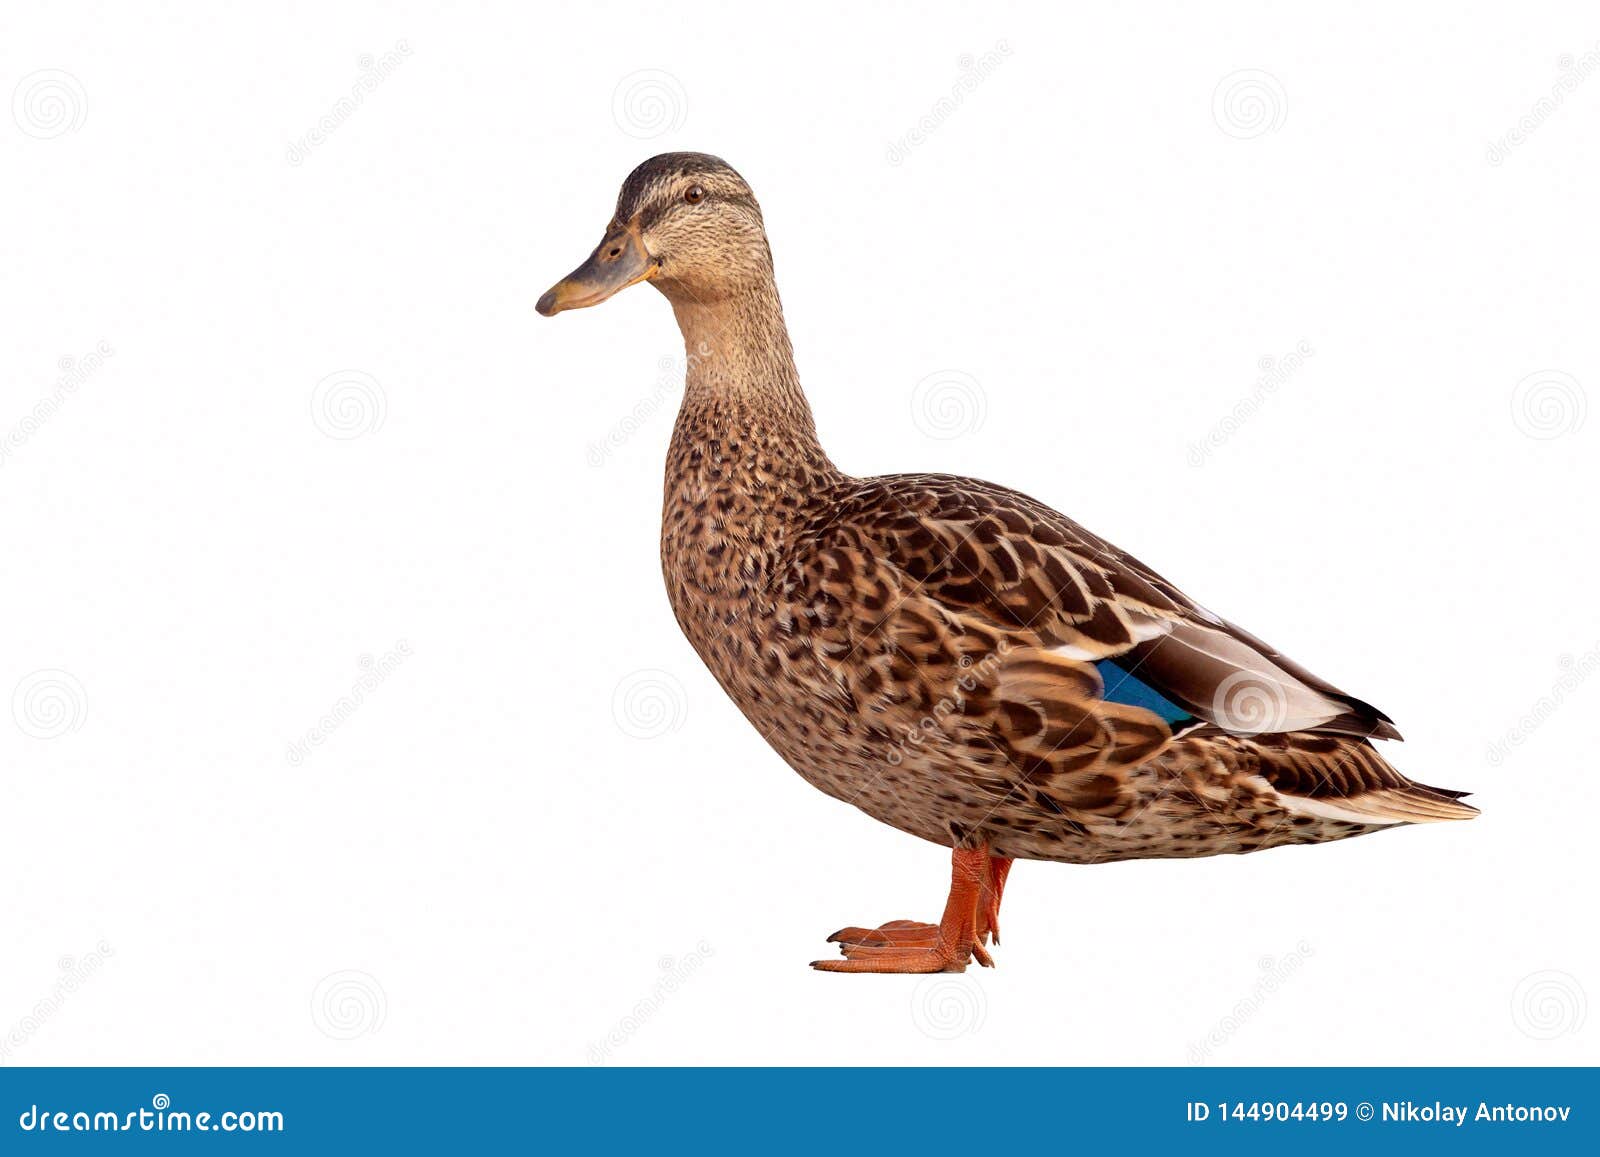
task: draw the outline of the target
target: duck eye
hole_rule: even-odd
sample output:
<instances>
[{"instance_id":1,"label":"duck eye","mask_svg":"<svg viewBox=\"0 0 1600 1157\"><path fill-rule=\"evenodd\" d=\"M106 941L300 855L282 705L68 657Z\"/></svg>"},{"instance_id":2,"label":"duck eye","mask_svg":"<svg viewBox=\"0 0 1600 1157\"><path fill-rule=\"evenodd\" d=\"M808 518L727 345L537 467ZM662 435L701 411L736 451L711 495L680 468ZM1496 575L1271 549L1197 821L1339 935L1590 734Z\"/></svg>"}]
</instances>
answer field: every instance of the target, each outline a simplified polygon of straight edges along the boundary
<instances>
[{"instance_id":1,"label":"duck eye","mask_svg":"<svg viewBox=\"0 0 1600 1157\"><path fill-rule=\"evenodd\" d=\"M684 194L684 200L690 204L697 204L705 197L705 191L702 186L696 184L689 187Z\"/></svg>"}]
</instances>

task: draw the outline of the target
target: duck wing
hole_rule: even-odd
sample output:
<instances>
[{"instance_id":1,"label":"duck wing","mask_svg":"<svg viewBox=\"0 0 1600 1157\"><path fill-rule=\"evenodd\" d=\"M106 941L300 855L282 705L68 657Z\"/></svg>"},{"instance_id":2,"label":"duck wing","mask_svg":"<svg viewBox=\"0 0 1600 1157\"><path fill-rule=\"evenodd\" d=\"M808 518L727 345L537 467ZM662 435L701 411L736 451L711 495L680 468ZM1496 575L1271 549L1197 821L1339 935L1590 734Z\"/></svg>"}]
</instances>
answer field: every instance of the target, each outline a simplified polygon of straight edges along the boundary
<instances>
[{"instance_id":1,"label":"duck wing","mask_svg":"<svg viewBox=\"0 0 1600 1157\"><path fill-rule=\"evenodd\" d=\"M1148 566L1050 508L1018 492L983 481L921 473L864 479L837 504L813 544L816 557L861 577L887 576L885 605L868 614L880 620L948 617L953 624L982 624L1010 645L1038 653L1028 660L1066 671L1093 665L1102 701L1160 715L1174 733L1200 727L1249 736L1298 732L1362 738L1401 738L1387 715L1307 670L1255 636L1208 611ZM1036 669L1029 679L1050 681Z\"/></svg>"}]
</instances>

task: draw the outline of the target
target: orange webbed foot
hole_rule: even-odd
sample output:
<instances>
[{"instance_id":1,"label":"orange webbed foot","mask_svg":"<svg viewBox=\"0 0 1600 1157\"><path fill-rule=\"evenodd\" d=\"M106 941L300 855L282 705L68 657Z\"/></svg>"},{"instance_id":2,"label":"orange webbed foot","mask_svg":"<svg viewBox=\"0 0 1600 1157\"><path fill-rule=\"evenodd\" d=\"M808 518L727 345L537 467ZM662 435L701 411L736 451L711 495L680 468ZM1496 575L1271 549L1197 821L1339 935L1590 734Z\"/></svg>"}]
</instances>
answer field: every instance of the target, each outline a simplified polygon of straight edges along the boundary
<instances>
[{"instance_id":1,"label":"orange webbed foot","mask_svg":"<svg viewBox=\"0 0 1600 1157\"><path fill-rule=\"evenodd\" d=\"M941 938L941 925L897 919L874 928L850 927L835 933L829 940L840 944L843 960L814 961L812 967L822 971L904 973L961 972L973 958L986 967L993 967L993 961L985 949L974 941L961 953L957 941L947 943Z\"/></svg>"},{"instance_id":2,"label":"orange webbed foot","mask_svg":"<svg viewBox=\"0 0 1600 1157\"><path fill-rule=\"evenodd\" d=\"M830 943L877 947L893 946L916 947L931 947L935 944L939 931L939 925L903 919L887 922L870 929L857 926L844 927L827 938Z\"/></svg>"},{"instance_id":3,"label":"orange webbed foot","mask_svg":"<svg viewBox=\"0 0 1600 1157\"><path fill-rule=\"evenodd\" d=\"M844 959L812 962L812 967L820 971L916 974L964 971L973 959L983 967L992 967L994 962L984 946L992 936L998 944L998 912L1000 895L1011 860L989 856L986 846L955 849L952 855L952 886L943 919L937 924L900 919L869 928L851 925L834 933L828 941L839 943Z\"/></svg>"},{"instance_id":4,"label":"orange webbed foot","mask_svg":"<svg viewBox=\"0 0 1600 1157\"><path fill-rule=\"evenodd\" d=\"M932 947L877 946L846 944L841 946L845 959L813 961L811 965L816 970L828 972L915 974L966 971L967 959L959 959L953 952L936 945ZM986 966L992 966L992 961L984 950L975 946L975 952L969 952L969 959L974 955Z\"/></svg>"}]
</instances>

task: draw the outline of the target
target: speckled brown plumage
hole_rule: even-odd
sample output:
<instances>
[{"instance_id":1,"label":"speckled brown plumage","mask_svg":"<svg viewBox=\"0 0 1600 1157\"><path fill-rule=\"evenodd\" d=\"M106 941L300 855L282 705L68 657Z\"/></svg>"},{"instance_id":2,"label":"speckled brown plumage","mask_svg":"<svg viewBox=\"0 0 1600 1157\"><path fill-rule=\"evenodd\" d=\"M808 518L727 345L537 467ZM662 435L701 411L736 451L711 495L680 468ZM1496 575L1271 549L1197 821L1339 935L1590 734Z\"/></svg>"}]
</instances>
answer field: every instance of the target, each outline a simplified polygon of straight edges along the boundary
<instances>
[{"instance_id":1,"label":"speckled brown plumage","mask_svg":"<svg viewBox=\"0 0 1600 1157\"><path fill-rule=\"evenodd\" d=\"M672 302L689 354L686 390L668 456L660 556L672 606L685 635L731 698L782 757L812 785L901 830L953 848L986 848L991 856L1086 863L1148 857L1192 857L1339 839L1396 824L1475 815L1454 793L1413 784L1382 760L1370 738L1399 738L1388 718L1205 610L1147 567L1043 504L993 483L943 475L847 476L823 452L793 363L759 209L748 187L726 163L696 154L669 154L645 163L625 183L608 237L633 236L653 262L647 277ZM1105 671L1130 672L1170 703L1181 720L1107 697Z\"/></svg>"}]
</instances>

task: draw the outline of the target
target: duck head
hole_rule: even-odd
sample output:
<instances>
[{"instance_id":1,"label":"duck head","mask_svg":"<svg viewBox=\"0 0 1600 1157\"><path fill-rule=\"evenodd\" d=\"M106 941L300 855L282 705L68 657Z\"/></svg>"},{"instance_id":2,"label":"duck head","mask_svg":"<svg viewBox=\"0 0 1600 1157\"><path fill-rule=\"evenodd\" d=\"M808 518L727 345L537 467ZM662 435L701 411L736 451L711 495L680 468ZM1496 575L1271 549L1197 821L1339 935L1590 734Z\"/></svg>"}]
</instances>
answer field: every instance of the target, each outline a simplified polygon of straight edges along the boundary
<instances>
[{"instance_id":1,"label":"duck head","mask_svg":"<svg viewBox=\"0 0 1600 1157\"><path fill-rule=\"evenodd\" d=\"M711 304L772 282L772 263L760 210L746 181L719 157L680 151L658 155L638 166L623 183L614 214L603 239L586 261L544 294L537 303L537 312L546 316L599 304L629 286L648 281L675 303Z\"/></svg>"}]
</instances>

